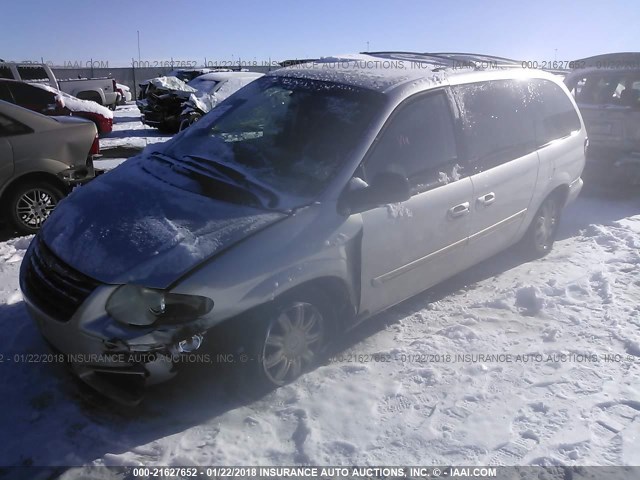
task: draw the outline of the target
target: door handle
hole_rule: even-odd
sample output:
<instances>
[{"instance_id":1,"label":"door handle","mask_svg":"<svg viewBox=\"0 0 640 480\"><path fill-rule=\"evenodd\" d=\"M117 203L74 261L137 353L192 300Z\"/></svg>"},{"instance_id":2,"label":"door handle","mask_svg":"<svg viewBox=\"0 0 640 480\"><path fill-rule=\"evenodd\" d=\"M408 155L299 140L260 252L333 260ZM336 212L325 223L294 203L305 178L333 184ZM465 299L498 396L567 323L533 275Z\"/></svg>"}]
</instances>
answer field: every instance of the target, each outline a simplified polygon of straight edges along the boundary
<instances>
[{"instance_id":1,"label":"door handle","mask_svg":"<svg viewBox=\"0 0 640 480\"><path fill-rule=\"evenodd\" d=\"M495 201L496 197L494 192L490 192L482 196L477 199L478 203L482 204L482 205L486 206L490 205Z\"/></svg>"},{"instance_id":2,"label":"door handle","mask_svg":"<svg viewBox=\"0 0 640 480\"><path fill-rule=\"evenodd\" d=\"M450 217L455 218L460 217L468 213L469 213L469 202L465 202L465 203L460 204L453 207L448 210L448 213Z\"/></svg>"}]
</instances>

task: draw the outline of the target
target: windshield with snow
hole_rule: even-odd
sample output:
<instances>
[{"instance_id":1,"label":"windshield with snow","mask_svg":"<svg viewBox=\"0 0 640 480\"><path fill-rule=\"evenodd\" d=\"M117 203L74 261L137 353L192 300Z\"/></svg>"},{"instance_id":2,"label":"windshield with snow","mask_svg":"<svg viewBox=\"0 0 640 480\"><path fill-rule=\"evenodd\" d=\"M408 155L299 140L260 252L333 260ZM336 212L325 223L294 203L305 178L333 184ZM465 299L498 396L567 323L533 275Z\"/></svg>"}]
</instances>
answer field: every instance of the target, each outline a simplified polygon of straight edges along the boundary
<instances>
[{"instance_id":1,"label":"windshield with snow","mask_svg":"<svg viewBox=\"0 0 640 480\"><path fill-rule=\"evenodd\" d=\"M310 202L324 189L356 144L382 102L382 95L375 92L341 84L303 79L272 77L263 77L230 97L171 143L163 152L152 157L165 166L163 170L154 169L152 173L175 185L225 200L254 204L267 208L293 208ZM177 180L176 176L188 177L196 183Z\"/></svg>"}]
</instances>

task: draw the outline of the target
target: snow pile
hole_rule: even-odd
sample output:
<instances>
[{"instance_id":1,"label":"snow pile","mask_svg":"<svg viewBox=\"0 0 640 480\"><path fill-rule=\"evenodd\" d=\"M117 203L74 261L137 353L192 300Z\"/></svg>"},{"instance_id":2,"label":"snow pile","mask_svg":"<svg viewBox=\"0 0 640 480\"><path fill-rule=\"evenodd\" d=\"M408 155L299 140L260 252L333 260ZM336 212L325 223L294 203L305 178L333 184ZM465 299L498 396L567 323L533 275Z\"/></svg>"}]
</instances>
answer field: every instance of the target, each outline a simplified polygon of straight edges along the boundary
<instances>
[{"instance_id":1,"label":"snow pile","mask_svg":"<svg viewBox=\"0 0 640 480\"><path fill-rule=\"evenodd\" d=\"M63 103L65 107L74 112L87 112L96 113L110 119L114 116L112 111L96 102L92 101L79 99L63 92L60 92Z\"/></svg>"}]
</instances>

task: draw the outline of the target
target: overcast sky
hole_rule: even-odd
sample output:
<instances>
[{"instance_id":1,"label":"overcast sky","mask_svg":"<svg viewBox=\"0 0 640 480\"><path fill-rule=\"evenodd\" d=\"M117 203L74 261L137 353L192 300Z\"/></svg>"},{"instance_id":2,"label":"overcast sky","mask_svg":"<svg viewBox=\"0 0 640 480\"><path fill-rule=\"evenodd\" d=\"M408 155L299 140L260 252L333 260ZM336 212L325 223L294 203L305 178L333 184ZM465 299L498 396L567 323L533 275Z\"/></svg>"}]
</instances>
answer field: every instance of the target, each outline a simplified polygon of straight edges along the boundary
<instances>
[{"instance_id":1,"label":"overcast sky","mask_svg":"<svg viewBox=\"0 0 640 480\"><path fill-rule=\"evenodd\" d=\"M420 0L392 1L323 0L314 2L301 0L166 1L162 0L105 1L73 0L3 0L1 9L0 58L18 61L22 60L83 64L90 60L108 62L110 66L123 66L138 58L137 30L140 32L140 56L143 61L197 62L258 61L309 58L369 50L453 51L484 53L526 60L569 60L602 53L639 50L640 1L634 0L593 1L512 0L460 1L456 2Z\"/></svg>"}]
</instances>

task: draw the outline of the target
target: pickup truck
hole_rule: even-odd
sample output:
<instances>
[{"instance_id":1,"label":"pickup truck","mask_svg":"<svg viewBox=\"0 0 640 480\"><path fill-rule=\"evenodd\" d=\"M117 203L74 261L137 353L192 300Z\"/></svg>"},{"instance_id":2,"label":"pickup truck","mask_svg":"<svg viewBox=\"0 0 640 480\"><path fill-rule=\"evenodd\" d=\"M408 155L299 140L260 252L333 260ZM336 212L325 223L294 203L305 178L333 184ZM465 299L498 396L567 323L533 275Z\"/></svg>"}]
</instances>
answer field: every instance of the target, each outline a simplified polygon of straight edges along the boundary
<instances>
[{"instance_id":1,"label":"pickup truck","mask_svg":"<svg viewBox=\"0 0 640 480\"><path fill-rule=\"evenodd\" d=\"M108 77L86 79L88 78L58 80L47 64L0 62L0 78L20 80L31 83L42 83L83 100L90 100L113 109L117 106L118 96L116 80Z\"/></svg>"}]
</instances>

